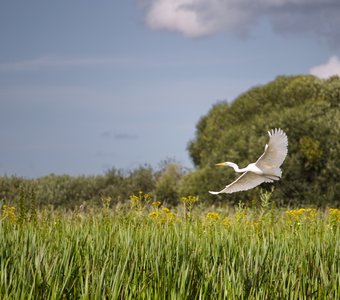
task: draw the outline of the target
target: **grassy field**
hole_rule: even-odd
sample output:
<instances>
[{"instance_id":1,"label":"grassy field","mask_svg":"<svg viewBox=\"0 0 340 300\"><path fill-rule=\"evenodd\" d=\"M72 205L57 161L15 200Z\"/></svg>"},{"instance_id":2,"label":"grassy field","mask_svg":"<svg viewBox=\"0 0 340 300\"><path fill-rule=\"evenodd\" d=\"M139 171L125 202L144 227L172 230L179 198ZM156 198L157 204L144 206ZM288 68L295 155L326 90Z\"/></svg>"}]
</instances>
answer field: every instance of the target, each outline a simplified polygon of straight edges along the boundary
<instances>
[{"instance_id":1,"label":"grassy field","mask_svg":"<svg viewBox=\"0 0 340 300\"><path fill-rule=\"evenodd\" d=\"M340 299L340 210L330 209L321 211L313 209L282 210L265 208L249 209L240 206L233 210L195 208L195 198L186 198L180 209L173 211L156 202L147 202L143 194L131 197L131 205L109 208L109 198L103 199L104 207L98 210L67 212L44 210L27 214L12 206L3 206L0 224L0 299Z\"/></svg>"}]
</instances>

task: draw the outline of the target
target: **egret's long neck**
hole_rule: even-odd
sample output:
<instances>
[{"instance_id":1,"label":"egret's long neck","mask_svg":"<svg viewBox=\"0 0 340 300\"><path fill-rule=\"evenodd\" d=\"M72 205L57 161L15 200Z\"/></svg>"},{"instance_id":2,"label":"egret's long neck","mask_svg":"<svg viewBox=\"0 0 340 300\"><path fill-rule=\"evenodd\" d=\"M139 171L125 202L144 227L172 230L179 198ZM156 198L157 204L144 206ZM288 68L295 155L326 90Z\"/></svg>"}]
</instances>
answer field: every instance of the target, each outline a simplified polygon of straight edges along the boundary
<instances>
[{"instance_id":1,"label":"egret's long neck","mask_svg":"<svg viewBox=\"0 0 340 300\"><path fill-rule=\"evenodd\" d=\"M246 171L246 168L244 168L240 169L237 164L229 162L229 164L227 164L235 170L235 172L242 173Z\"/></svg>"}]
</instances>

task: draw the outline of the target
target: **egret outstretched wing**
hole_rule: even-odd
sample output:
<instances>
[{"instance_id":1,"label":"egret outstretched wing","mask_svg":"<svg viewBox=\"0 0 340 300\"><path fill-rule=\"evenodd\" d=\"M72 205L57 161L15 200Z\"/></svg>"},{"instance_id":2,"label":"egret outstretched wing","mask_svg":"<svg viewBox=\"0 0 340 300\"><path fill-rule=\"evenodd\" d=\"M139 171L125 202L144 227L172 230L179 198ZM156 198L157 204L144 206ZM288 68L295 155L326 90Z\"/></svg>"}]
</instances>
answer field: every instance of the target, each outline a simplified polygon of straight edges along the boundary
<instances>
[{"instance_id":1,"label":"egret outstretched wing","mask_svg":"<svg viewBox=\"0 0 340 300\"><path fill-rule=\"evenodd\" d=\"M224 189L218 192L210 191L208 192L212 194L227 193L233 193L235 192L247 190L255 187L259 185L264 182L267 182L271 180L269 180L263 176L256 174L252 172L245 172L233 182L225 187Z\"/></svg>"},{"instance_id":2,"label":"egret outstretched wing","mask_svg":"<svg viewBox=\"0 0 340 300\"><path fill-rule=\"evenodd\" d=\"M245 168L240 169L235 163L229 162L220 163L219 165L232 167L238 173L244 172L241 176L222 190L218 192L210 192L211 194L230 193L247 190L255 187L264 182L272 182L281 178L281 171L280 167L287 155L288 151L288 139L285 133L280 129L275 129L268 132L270 138L268 144L266 144L264 152L255 163L251 163Z\"/></svg>"},{"instance_id":3,"label":"egret outstretched wing","mask_svg":"<svg viewBox=\"0 0 340 300\"><path fill-rule=\"evenodd\" d=\"M285 133L280 129L275 129L268 132L270 138L269 142L265 147L265 151L255 163L260 169L275 168L279 168L282 164L288 152L288 139Z\"/></svg>"}]
</instances>

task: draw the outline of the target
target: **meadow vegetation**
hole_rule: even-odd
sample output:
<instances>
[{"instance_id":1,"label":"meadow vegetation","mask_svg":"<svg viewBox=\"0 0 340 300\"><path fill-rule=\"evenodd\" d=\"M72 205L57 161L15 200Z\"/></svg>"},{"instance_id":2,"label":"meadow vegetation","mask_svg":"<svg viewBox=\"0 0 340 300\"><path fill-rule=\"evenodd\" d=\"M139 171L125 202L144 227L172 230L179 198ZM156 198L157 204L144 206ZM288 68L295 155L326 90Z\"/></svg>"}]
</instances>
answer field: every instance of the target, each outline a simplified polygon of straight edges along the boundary
<instances>
[{"instance_id":1,"label":"meadow vegetation","mask_svg":"<svg viewBox=\"0 0 340 300\"><path fill-rule=\"evenodd\" d=\"M150 195L142 192L132 195L126 204L111 206L111 197L102 197L101 208L79 207L71 211L47 208L39 210L21 211L26 206L17 207L3 204L0 222L0 299L338 299L340 295L340 210L331 208L323 210L310 208L290 209L272 209L270 201L270 193L262 191L258 205L247 209L242 203L235 207L218 207L204 206L196 196L182 197L180 205L175 208L166 207Z\"/></svg>"}]
</instances>

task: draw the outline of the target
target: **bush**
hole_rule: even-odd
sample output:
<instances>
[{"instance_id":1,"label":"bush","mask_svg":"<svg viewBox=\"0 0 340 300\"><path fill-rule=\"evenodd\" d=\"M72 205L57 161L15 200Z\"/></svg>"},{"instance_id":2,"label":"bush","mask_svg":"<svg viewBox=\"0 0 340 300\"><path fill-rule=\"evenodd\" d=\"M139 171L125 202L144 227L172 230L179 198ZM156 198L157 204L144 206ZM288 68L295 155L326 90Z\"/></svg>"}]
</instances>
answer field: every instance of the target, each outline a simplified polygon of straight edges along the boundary
<instances>
[{"instance_id":1,"label":"bush","mask_svg":"<svg viewBox=\"0 0 340 300\"><path fill-rule=\"evenodd\" d=\"M182 176L184 172L182 167L175 163L168 163L162 170L158 172L158 178L156 183L155 194L157 199L171 205L177 205L179 197L179 183Z\"/></svg>"}]
</instances>

